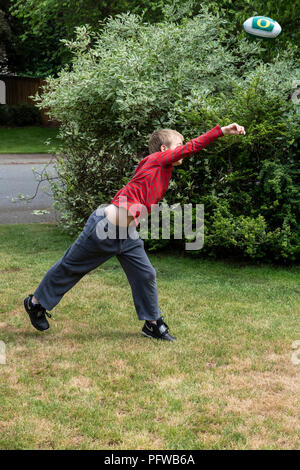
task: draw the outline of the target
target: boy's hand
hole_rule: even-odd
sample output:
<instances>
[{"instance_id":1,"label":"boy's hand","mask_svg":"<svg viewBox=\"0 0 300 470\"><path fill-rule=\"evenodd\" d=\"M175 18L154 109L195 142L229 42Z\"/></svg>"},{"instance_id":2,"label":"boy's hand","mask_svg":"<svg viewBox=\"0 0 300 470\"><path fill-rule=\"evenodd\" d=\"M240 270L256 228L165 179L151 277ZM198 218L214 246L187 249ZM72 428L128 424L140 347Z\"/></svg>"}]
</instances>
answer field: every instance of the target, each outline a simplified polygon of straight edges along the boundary
<instances>
[{"instance_id":1,"label":"boy's hand","mask_svg":"<svg viewBox=\"0 0 300 470\"><path fill-rule=\"evenodd\" d=\"M246 133L243 126L241 126L236 123L233 123L229 125L224 127L221 127L221 129L224 135L238 135L240 134L245 135Z\"/></svg>"}]
</instances>

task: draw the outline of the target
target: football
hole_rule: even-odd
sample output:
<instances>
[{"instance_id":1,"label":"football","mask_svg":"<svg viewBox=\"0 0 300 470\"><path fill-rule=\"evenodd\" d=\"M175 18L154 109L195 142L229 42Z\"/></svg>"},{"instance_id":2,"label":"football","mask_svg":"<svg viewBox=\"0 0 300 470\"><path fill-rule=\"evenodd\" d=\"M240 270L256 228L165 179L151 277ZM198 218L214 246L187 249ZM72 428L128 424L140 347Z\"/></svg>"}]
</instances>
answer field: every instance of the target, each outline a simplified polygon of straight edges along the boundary
<instances>
[{"instance_id":1,"label":"football","mask_svg":"<svg viewBox=\"0 0 300 470\"><path fill-rule=\"evenodd\" d=\"M255 16L247 19L243 24L243 28L246 33L252 36L265 39L273 39L277 37L281 32L281 28L280 24L276 21L270 18L262 16Z\"/></svg>"}]
</instances>

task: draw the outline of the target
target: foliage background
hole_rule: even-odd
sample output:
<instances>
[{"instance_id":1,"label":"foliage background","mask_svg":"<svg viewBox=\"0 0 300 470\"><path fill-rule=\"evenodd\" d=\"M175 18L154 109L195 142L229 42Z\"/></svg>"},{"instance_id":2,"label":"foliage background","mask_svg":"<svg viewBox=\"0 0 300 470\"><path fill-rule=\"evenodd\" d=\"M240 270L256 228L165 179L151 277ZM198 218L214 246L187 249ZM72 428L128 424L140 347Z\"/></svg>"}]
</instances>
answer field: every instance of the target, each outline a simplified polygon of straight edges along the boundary
<instances>
[{"instance_id":1,"label":"foliage background","mask_svg":"<svg viewBox=\"0 0 300 470\"><path fill-rule=\"evenodd\" d=\"M88 24L98 33L101 29L99 22L117 14L127 12L142 15L144 21L153 24L163 21L179 21L183 16L188 17L198 14L202 7L207 7L209 12L227 19L227 33L242 38L241 26L247 17L262 14L278 20L284 29L279 40L266 45L265 49L270 57L290 44L299 45L300 36L299 21L299 12L296 1L288 0L281 2L274 0L142 0L66 0L62 1L52 0L0 0L0 6L9 22L12 33L7 45L7 50L11 70L23 75L45 77L51 74L57 74L63 65L69 63L71 57L68 48L59 40L64 39L71 40L75 38L75 27ZM266 59L266 51L263 58Z\"/></svg>"},{"instance_id":2,"label":"foliage background","mask_svg":"<svg viewBox=\"0 0 300 470\"><path fill-rule=\"evenodd\" d=\"M294 82L299 76L299 66L295 56L297 48L287 42L280 52L275 51L271 57L269 43L237 36L224 16L212 13L206 8L193 18L188 18L184 4L180 11L166 6L164 11L169 21L151 25L133 14L118 15L101 24L101 33L95 33L89 25L77 29L76 40L63 42L72 55L72 63L60 71L57 77L50 77L42 98L41 107L50 108L52 116L61 122L62 144L57 168L62 184L51 184L59 208L63 215L62 222L70 233L79 233L89 213L102 203L109 202L117 190L130 179L135 165L147 152L147 136L156 128L166 127L175 128L184 134L186 140L199 135L218 123L224 125L234 121L245 125L247 137L225 137L196 156L187 159L182 168L176 170L165 201L169 203L205 203L206 228L204 252L213 256L234 255L266 260L293 261L299 259L299 180L300 174L297 156L299 141L299 108L291 98ZM168 246L183 248L184 241L148 241L149 250Z\"/></svg>"}]
</instances>

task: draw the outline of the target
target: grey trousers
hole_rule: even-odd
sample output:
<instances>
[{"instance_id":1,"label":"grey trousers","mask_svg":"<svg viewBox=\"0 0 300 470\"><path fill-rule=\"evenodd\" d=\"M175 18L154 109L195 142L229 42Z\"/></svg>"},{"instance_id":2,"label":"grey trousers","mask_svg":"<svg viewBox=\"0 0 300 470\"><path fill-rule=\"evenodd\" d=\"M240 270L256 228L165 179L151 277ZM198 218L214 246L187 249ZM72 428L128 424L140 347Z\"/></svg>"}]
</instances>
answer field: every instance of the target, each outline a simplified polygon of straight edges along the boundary
<instances>
[{"instance_id":1,"label":"grey trousers","mask_svg":"<svg viewBox=\"0 0 300 470\"><path fill-rule=\"evenodd\" d=\"M158 305L158 295L156 281L156 272L145 253L143 240L139 236L135 229L120 228L110 223L107 219L103 208L99 208L91 214L82 232L65 253L63 257L50 268L33 294L46 310L51 310L56 306L63 296L67 292L86 274L99 266L112 257L116 255L130 283L134 304L139 320L156 320L162 315Z\"/></svg>"}]
</instances>

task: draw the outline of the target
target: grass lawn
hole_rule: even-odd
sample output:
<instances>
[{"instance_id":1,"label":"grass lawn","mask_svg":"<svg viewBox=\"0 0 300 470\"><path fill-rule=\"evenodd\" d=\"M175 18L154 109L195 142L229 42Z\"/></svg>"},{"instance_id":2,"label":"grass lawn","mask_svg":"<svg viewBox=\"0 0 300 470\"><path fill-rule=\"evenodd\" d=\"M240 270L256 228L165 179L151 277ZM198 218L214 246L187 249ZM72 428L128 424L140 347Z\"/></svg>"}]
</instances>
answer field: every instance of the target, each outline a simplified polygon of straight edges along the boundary
<instances>
[{"instance_id":1,"label":"grass lawn","mask_svg":"<svg viewBox=\"0 0 300 470\"><path fill-rule=\"evenodd\" d=\"M10 128L0 127L0 154L13 153L54 153L57 147L59 142L56 138L58 132L58 128L29 126L27 127L20 127ZM45 141L49 139L53 140L50 145L46 145Z\"/></svg>"},{"instance_id":2,"label":"grass lawn","mask_svg":"<svg viewBox=\"0 0 300 470\"><path fill-rule=\"evenodd\" d=\"M165 255L148 255L156 269L161 309L178 342L166 344L142 337L140 333L142 323L137 320L127 279L116 259L111 260L83 278L62 300L53 311L50 330L41 333L32 328L22 306L23 298L34 290L44 274L63 254L72 240L50 224L0 225L0 339L6 343L6 365L0 365L0 449L173 449L297 449L300 443L300 366L292 362L292 343L300 338L299 315L300 273L298 267L286 268L237 264Z\"/></svg>"}]
</instances>

